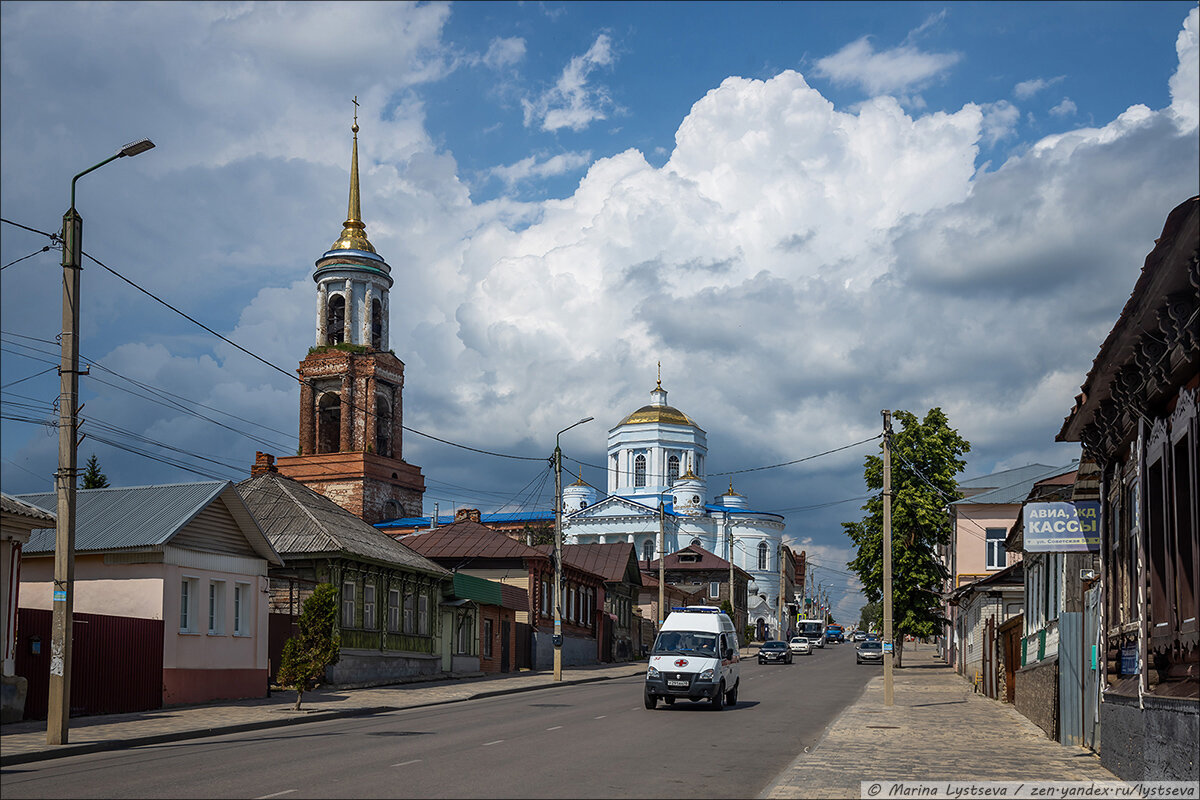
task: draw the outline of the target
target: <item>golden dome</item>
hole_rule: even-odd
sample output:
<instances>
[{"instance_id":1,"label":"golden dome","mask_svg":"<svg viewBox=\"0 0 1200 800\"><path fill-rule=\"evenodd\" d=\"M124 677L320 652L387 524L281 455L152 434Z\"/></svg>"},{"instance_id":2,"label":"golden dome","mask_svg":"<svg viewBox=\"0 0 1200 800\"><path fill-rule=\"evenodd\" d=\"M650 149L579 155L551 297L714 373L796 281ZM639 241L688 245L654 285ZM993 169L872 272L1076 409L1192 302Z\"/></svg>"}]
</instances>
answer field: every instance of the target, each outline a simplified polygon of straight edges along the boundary
<instances>
[{"instance_id":1,"label":"golden dome","mask_svg":"<svg viewBox=\"0 0 1200 800\"><path fill-rule=\"evenodd\" d=\"M672 406L651 404L642 407L632 413L622 420L619 425L646 423L655 423L672 424L699 427L696 422L691 419L685 414Z\"/></svg>"}]
</instances>

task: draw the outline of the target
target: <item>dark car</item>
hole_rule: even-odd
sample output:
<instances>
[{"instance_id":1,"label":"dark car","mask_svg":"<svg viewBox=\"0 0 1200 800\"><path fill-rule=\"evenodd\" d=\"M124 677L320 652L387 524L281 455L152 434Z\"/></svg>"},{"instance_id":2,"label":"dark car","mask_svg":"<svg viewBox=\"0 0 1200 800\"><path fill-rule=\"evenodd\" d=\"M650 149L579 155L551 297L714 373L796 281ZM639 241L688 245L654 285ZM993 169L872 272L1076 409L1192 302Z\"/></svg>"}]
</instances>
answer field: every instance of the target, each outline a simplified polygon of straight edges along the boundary
<instances>
[{"instance_id":1,"label":"dark car","mask_svg":"<svg viewBox=\"0 0 1200 800\"><path fill-rule=\"evenodd\" d=\"M787 642L780 641L768 641L761 644L758 654L758 660L761 665L770 662L791 664L793 661L792 653Z\"/></svg>"},{"instance_id":2,"label":"dark car","mask_svg":"<svg viewBox=\"0 0 1200 800\"><path fill-rule=\"evenodd\" d=\"M882 642L875 640L869 640L859 643L856 649L856 664L871 663L883 663L883 655Z\"/></svg>"}]
</instances>

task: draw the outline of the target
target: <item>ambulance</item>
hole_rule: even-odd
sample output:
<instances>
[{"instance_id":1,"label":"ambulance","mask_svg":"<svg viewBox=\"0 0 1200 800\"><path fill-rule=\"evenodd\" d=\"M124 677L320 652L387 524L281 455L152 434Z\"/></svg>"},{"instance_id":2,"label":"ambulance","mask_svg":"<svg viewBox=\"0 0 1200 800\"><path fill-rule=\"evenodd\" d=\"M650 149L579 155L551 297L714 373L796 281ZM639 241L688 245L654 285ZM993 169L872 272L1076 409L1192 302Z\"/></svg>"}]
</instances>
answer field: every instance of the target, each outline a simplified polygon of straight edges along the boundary
<instances>
[{"instance_id":1,"label":"ambulance","mask_svg":"<svg viewBox=\"0 0 1200 800\"><path fill-rule=\"evenodd\" d=\"M739 643L734 626L729 616L716 607L708 606L672 608L657 637L650 655L644 690L645 708L655 710L660 699L669 707L679 699L686 699L693 703L708 700L716 711L736 704L740 682Z\"/></svg>"}]
</instances>

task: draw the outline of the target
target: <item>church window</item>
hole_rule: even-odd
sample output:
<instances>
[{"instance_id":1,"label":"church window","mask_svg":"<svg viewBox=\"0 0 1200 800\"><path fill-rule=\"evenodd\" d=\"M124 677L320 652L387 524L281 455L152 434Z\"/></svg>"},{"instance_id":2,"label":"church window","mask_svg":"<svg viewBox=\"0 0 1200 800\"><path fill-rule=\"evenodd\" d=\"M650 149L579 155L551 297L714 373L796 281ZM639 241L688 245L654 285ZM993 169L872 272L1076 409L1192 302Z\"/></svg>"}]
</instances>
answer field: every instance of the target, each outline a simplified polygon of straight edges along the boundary
<instances>
[{"instance_id":1,"label":"church window","mask_svg":"<svg viewBox=\"0 0 1200 800\"><path fill-rule=\"evenodd\" d=\"M340 344L344 342L346 302L344 296L340 294L334 294L329 298L327 306L326 323L327 339L326 344L331 345Z\"/></svg>"},{"instance_id":2,"label":"church window","mask_svg":"<svg viewBox=\"0 0 1200 800\"><path fill-rule=\"evenodd\" d=\"M634 481L635 487L644 487L646 484L646 457L643 455L639 455L635 458Z\"/></svg>"},{"instance_id":3,"label":"church window","mask_svg":"<svg viewBox=\"0 0 1200 800\"><path fill-rule=\"evenodd\" d=\"M376 350L382 350L383 343L382 338L383 325L382 312L382 305L379 299L373 299L371 305L371 346Z\"/></svg>"},{"instance_id":4,"label":"church window","mask_svg":"<svg viewBox=\"0 0 1200 800\"><path fill-rule=\"evenodd\" d=\"M679 476L679 460L678 456L673 455L668 458L668 485L673 485Z\"/></svg>"},{"instance_id":5,"label":"church window","mask_svg":"<svg viewBox=\"0 0 1200 800\"><path fill-rule=\"evenodd\" d=\"M390 405L384 395L376 395L376 416L375 449L378 455L386 457L392 457L392 417Z\"/></svg>"},{"instance_id":6,"label":"church window","mask_svg":"<svg viewBox=\"0 0 1200 800\"><path fill-rule=\"evenodd\" d=\"M767 570L769 567L769 546L764 542L760 542L758 546L758 570Z\"/></svg>"},{"instance_id":7,"label":"church window","mask_svg":"<svg viewBox=\"0 0 1200 800\"><path fill-rule=\"evenodd\" d=\"M692 547L693 546L697 546L697 547L701 546L701 542L702 541L697 538L693 538L691 542Z\"/></svg>"},{"instance_id":8,"label":"church window","mask_svg":"<svg viewBox=\"0 0 1200 800\"><path fill-rule=\"evenodd\" d=\"M654 554L654 542L650 539L646 539L643 544L643 560L648 561L653 560Z\"/></svg>"},{"instance_id":9,"label":"church window","mask_svg":"<svg viewBox=\"0 0 1200 800\"><path fill-rule=\"evenodd\" d=\"M328 392L320 397L318 412L318 453L334 453L340 451L340 437L341 405L340 396L335 392Z\"/></svg>"}]
</instances>

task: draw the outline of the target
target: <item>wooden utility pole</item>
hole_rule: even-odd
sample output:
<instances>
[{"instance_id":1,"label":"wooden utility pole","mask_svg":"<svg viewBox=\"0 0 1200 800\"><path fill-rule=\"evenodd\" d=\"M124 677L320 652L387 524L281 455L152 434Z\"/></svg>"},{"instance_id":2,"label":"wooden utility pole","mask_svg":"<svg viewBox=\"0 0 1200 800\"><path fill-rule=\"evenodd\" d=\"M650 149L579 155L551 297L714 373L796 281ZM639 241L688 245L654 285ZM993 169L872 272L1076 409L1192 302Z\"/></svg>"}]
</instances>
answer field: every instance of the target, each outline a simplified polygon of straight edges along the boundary
<instances>
[{"instance_id":1,"label":"wooden utility pole","mask_svg":"<svg viewBox=\"0 0 1200 800\"><path fill-rule=\"evenodd\" d=\"M785 626L786 615L785 594L785 556L786 548L781 539L778 553L779 569L778 608L779 632L779 639L787 641L787 632Z\"/></svg>"},{"instance_id":2,"label":"wooden utility pole","mask_svg":"<svg viewBox=\"0 0 1200 800\"><path fill-rule=\"evenodd\" d=\"M883 655L884 689L884 706L894 705L893 690L893 665L894 655L892 607L892 547L891 524L892 503L891 486L891 412L885 409L882 413L884 421L883 444L883 630L882 643L885 651Z\"/></svg>"}]
</instances>

